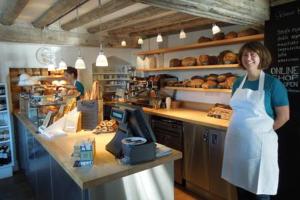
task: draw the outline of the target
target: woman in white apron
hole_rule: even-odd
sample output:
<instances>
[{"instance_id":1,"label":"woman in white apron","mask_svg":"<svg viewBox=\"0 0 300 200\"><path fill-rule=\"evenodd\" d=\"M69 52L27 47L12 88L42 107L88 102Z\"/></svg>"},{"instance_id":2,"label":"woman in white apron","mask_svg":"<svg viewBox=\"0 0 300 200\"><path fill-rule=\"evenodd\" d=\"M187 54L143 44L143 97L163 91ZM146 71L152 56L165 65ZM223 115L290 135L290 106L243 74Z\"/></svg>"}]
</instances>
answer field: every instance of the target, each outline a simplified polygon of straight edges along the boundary
<instances>
[{"instance_id":1,"label":"woman in white apron","mask_svg":"<svg viewBox=\"0 0 300 200\"><path fill-rule=\"evenodd\" d=\"M222 178L226 180L237 187L239 200L246 200L250 199L261 200L266 200L270 199L270 195L275 195L277 192L279 175L278 160L278 146L277 135L274 130L278 129L288 121L289 117L289 109L286 89L280 81L270 75L264 73L263 70L269 67L271 60L270 51L259 42L251 42L246 44L240 49L239 58L241 65L247 72L245 76L235 82L236 89L231 99L230 104L233 109L233 114L226 135L224 152L222 174ZM254 88L255 83L257 83L256 88ZM274 110L274 118L272 113Z\"/></svg>"}]
</instances>

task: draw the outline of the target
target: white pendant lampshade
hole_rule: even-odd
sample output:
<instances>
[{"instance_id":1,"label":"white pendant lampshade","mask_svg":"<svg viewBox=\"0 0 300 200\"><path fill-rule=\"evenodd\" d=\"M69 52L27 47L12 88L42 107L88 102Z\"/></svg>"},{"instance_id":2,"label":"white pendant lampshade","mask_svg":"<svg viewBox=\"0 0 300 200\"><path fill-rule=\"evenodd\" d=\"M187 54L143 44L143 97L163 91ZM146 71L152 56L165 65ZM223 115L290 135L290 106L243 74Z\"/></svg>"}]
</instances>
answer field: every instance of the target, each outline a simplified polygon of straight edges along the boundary
<instances>
[{"instance_id":1,"label":"white pendant lampshade","mask_svg":"<svg viewBox=\"0 0 300 200\"><path fill-rule=\"evenodd\" d=\"M121 46L125 47L127 45L125 40L124 39L121 43Z\"/></svg>"},{"instance_id":2,"label":"white pendant lampshade","mask_svg":"<svg viewBox=\"0 0 300 200\"><path fill-rule=\"evenodd\" d=\"M140 45L143 44L143 39L140 37L138 40L138 44Z\"/></svg>"},{"instance_id":3,"label":"white pendant lampshade","mask_svg":"<svg viewBox=\"0 0 300 200\"><path fill-rule=\"evenodd\" d=\"M185 39L186 38L186 34L183 29L180 31L179 38L181 39Z\"/></svg>"},{"instance_id":4,"label":"white pendant lampshade","mask_svg":"<svg viewBox=\"0 0 300 200\"><path fill-rule=\"evenodd\" d=\"M86 69L86 66L84 61L82 57L80 56L79 55L75 63L75 68L78 69Z\"/></svg>"},{"instance_id":5,"label":"white pendant lampshade","mask_svg":"<svg viewBox=\"0 0 300 200\"><path fill-rule=\"evenodd\" d=\"M66 70L67 69L67 65L64 60L61 60L59 64L59 69L62 70Z\"/></svg>"},{"instance_id":6,"label":"white pendant lampshade","mask_svg":"<svg viewBox=\"0 0 300 200\"><path fill-rule=\"evenodd\" d=\"M98 56L96 60L96 66L99 67L108 67L108 61L106 55L105 55L103 50L102 47L102 43L100 46L100 51Z\"/></svg>"},{"instance_id":7,"label":"white pendant lampshade","mask_svg":"<svg viewBox=\"0 0 300 200\"><path fill-rule=\"evenodd\" d=\"M220 27L215 24L213 24L212 27L212 32L214 35L220 32L221 32L221 31Z\"/></svg>"},{"instance_id":8,"label":"white pendant lampshade","mask_svg":"<svg viewBox=\"0 0 300 200\"><path fill-rule=\"evenodd\" d=\"M159 42L163 42L163 39L161 34L159 33L157 36L157 37L156 41Z\"/></svg>"}]
</instances>

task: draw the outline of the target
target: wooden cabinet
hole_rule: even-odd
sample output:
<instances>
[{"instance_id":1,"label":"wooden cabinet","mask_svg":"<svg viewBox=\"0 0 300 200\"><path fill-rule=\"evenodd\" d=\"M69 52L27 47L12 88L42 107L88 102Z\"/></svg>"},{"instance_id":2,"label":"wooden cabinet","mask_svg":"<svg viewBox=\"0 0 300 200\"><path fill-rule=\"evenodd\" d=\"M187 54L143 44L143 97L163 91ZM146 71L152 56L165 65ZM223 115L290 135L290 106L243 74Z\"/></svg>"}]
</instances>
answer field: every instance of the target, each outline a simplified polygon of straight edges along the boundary
<instances>
[{"instance_id":1,"label":"wooden cabinet","mask_svg":"<svg viewBox=\"0 0 300 200\"><path fill-rule=\"evenodd\" d=\"M196 192L200 193L204 196L209 199L226 199L231 200L236 198L235 195L234 187L221 178L222 163L223 159L224 142L226 133L224 131L205 127L188 123L184 123L184 164L186 184L188 188Z\"/></svg>"}]
</instances>

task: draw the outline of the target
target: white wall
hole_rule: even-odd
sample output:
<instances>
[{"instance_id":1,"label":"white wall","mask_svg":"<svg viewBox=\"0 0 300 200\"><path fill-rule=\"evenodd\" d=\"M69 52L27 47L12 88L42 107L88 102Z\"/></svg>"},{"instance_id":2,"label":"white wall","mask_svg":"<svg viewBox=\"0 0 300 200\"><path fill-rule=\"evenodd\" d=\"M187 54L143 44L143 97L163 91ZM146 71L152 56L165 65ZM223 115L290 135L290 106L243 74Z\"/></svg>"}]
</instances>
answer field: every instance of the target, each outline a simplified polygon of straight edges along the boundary
<instances>
[{"instance_id":1,"label":"white wall","mask_svg":"<svg viewBox=\"0 0 300 200\"><path fill-rule=\"evenodd\" d=\"M41 47L47 47L51 48L56 55L56 61L58 64L62 55L67 65L74 66L76 59L78 55L78 47L70 46L56 46L52 45L32 44L14 43L0 42L0 81L5 82L7 79L10 66L11 67L23 68L28 67L32 68L36 67L38 68L45 67L36 60L36 51ZM80 79L87 88L90 88L92 81L92 64L95 63L96 58L99 52L99 48L89 47L81 47L81 53L86 63L87 69L80 71ZM105 48L104 51L107 57L114 56L121 58L126 61L132 64L135 64L136 57L135 56L136 49L125 49Z\"/></svg>"},{"instance_id":2,"label":"white wall","mask_svg":"<svg viewBox=\"0 0 300 200\"><path fill-rule=\"evenodd\" d=\"M242 44L238 44L236 45L231 45L199 49L183 51L176 52L172 52L164 54L163 66L169 66L169 60L173 58L182 58L190 56L197 57L202 54L217 55L224 50L231 50L237 54ZM198 92L197 92L177 92L177 99L180 100L191 101L195 102L216 103L223 103L228 104L231 96L231 94L225 93ZM208 37L212 37L211 30L200 31L187 33L187 39L179 39L179 33L172 35L163 37L164 41L167 45L167 47L173 47L183 45L196 43L199 37L204 36ZM181 80L189 79L195 75L199 75L203 76L208 74L213 73L219 74L229 72L240 75L244 73L244 70L230 69L220 69L216 70L204 70L184 71L176 72L172 71L160 72L161 73L166 73L177 76ZM149 50L158 48L158 43L156 42L156 38L150 38L152 39L145 40L142 46L142 50ZM221 29L226 33L232 31L237 31L247 28L242 26L229 26ZM145 73L145 75L154 74L159 74L157 73Z\"/></svg>"}]
</instances>

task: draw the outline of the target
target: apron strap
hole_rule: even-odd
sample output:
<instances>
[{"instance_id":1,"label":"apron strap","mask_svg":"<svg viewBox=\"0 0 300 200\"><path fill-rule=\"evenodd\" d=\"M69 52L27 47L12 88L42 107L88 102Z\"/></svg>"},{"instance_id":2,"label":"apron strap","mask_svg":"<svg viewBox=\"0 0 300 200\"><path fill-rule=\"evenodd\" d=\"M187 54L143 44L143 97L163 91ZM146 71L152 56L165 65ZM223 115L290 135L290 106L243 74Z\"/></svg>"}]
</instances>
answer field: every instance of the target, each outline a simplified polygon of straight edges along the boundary
<instances>
[{"instance_id":1,"label":"apron strap","mask_svg":"<svg viewBox=\"0 0 300 200\"><path fill-rule=\"evenodd\" d=\"M262 69L260 74L259 81L259 85L258 89L259 91L263 91L264 89L265 75L265 74Z\"/></svg>"},{"instance_id":2,"label":"apron strap","mask_svg":"<svg viewBox=\"0 0 300 200\"><path fill-rule=\"evenodd\" d=\"M246 73L243 79L243 80L239 86L238 89L242 89L243 86L247 78L248 74L249 73Z\"/></svg>"}]
</instances>

